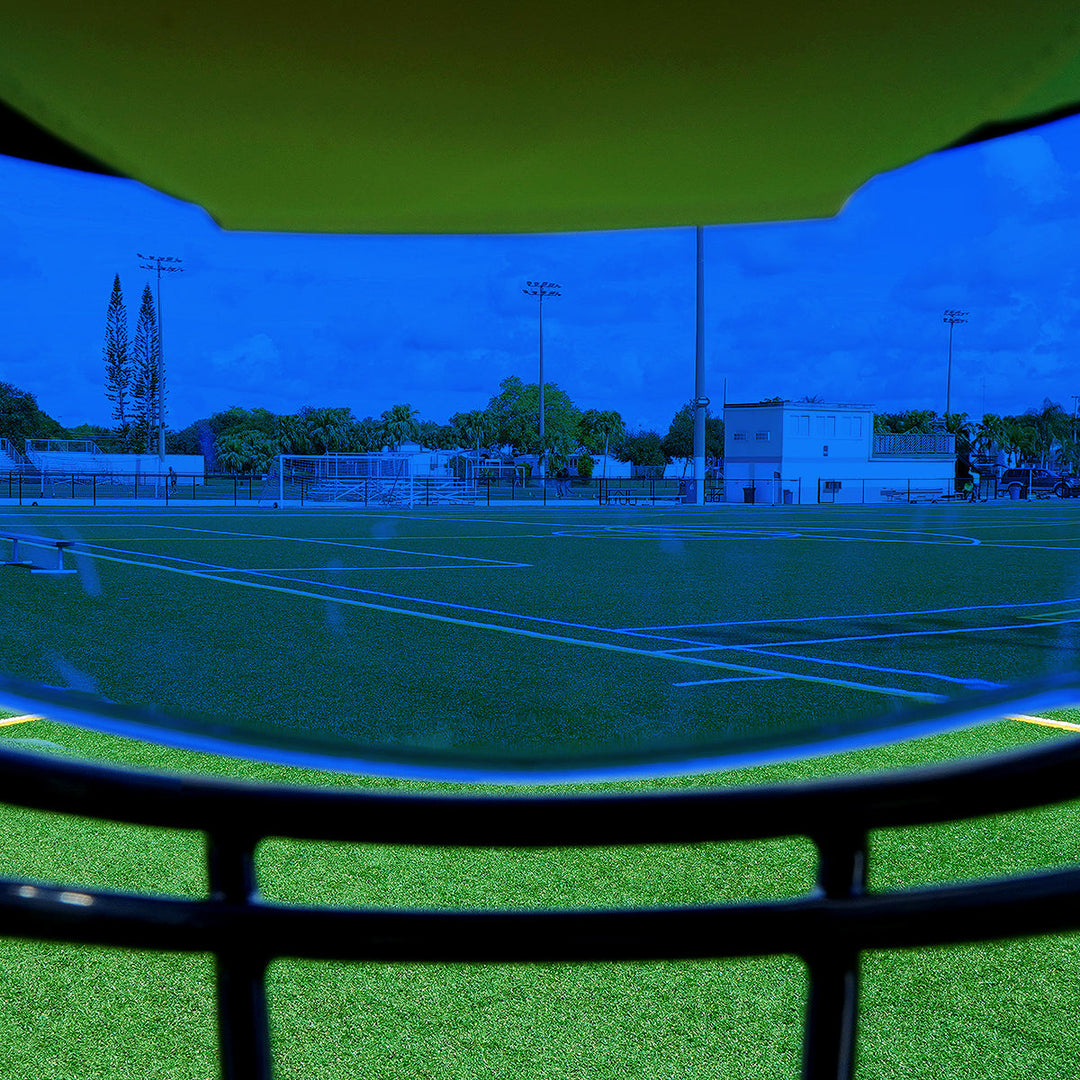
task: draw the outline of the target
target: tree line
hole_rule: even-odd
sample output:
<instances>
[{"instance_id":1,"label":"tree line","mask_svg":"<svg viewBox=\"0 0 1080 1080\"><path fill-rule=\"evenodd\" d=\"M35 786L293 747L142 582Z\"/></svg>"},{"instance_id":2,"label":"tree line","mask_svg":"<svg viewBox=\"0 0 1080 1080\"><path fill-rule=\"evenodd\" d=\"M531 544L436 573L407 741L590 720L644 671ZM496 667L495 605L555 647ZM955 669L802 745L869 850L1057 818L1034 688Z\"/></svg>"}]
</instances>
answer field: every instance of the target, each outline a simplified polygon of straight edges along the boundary
<instances>
[{"instance_id":1,"label":"tree line","mask_svg":"<svg viewBox=\"0 0 1080 1080\"><path fill-rule=\"evenodd\" d=\"M959 470L963 475L972 465L1000 463L1012 468L1024 463L1075 474L1080 470L1080 444L1077 437L1077 418L1060 404L1045 397L1041 409L1030 408L1021 414L1004 416L987 412L979 421L963 413L951 413L942 417L930 410L913 410L875 416L874 433L917 434L949 433L955 436Z\"/></svg>"},{"instance_id":2,"label":"tree line","mask_svg":"<svg viewBox=\"0 0 1080 1080\"><path fill-rule=\"evenodd\" d=\"M677 412L666 435L646 430L629 431L620 413L612 410L580 409L556 383L545 383L545 436L542 444L539 437L539 387L512 376L503 380L485 408L453 414L445 424L423 419L409 403L394 405L379 416L358 419L349 408L304 408L293 414L280 415L261 408L249 410L237 406L197 421L178 432L167 432L166 447L170 453L202 454L210 467L237 472L262 472L277 454L365 453L399 449L405 442L414 442L431 451L469 450L477 454L546 455L551 472L568 464L572 455L585 460L585 471L595 455L637 465L663 466L678 458L689 461L693 454L693 410L689 403ZM723 427L721 418L709 416L706 427L708 458L722 456Z\"/></svg>"}]
</instances>

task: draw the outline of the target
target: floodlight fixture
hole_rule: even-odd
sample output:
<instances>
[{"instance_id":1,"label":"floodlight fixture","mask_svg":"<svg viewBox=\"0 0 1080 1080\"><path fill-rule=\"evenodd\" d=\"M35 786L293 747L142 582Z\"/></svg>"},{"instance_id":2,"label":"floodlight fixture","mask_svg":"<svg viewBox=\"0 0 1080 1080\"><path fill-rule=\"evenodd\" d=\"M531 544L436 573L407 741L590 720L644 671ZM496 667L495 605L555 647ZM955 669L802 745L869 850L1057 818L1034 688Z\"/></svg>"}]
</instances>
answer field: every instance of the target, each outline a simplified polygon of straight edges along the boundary
<instances>
[{"instance_id":1,"label":"floodlight fixture","mask_svg":"<svg viewBox=\"0 0 1080 1080\"><path fill-rule=\"evenodd\" d=\"M157 319L158 351L158 393L157 410L159 463L163 467L165 452L164 389L165 376L162 329L163 321L160 298L161 273L184 272L184 267L177 265L162 265L169 263L179 263L183 261L179 257L147 255L138 252L136 257L145 261L140 268L156 272L156 294L155 299Z\"/></svg>"},{"instance_id":2,"label":"floodlight fixture","mask_svg":"<svg viewBox=\"0 0 1080 1080\"><path fill-rule=\"evenodd\" d=\"M545 409L543 347L543 329L542 312L544 299L561 296L561 286L557 283L545 281L527 281L524 294L538 297L539 321L539 416L538 431L540 447L538 470L542 482L546 482L546 449L544 444L545 434Z\"/></svg>"},{"instance_id":3,"label":"floodlight fixture","mask_svg":"<svg viewBox=\"0 0 1080 1080\"><path fill-rule=\"evenodd\" d=\"M950 412L951 396L951 366L953 330L956 323L965 323L969 320L965 318L970 312L954 309L946 309L943 314L943 322L950 325L949 335L948 364L947 371L947 387L945 415L946 429L947 427L947 418Z\"/></svg>"}]
</instances>

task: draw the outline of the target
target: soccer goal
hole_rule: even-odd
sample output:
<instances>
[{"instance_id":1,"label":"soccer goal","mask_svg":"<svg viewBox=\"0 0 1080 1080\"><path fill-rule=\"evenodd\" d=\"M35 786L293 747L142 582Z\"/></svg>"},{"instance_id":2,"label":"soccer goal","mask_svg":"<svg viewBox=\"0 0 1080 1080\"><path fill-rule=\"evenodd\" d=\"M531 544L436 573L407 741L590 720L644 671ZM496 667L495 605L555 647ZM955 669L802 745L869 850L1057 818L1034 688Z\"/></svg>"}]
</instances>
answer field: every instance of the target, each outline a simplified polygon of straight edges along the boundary
<instances>
[{"instance_id":1,"label":"soccer goal","mask_svg":"<svg viewBox=\"0 0 1080 1080\"><path fill-rule=\"evenodd\" d=\"M273 459L259 502L274 499L281 505L291 501L324 503L355 502L365 505L406 507L438 505L471 504L476 498L475 477L461 479L415 468L417 455L389 453L358 454L336 453L320 455L279 455Z\"/></svg>"}]
</instances>

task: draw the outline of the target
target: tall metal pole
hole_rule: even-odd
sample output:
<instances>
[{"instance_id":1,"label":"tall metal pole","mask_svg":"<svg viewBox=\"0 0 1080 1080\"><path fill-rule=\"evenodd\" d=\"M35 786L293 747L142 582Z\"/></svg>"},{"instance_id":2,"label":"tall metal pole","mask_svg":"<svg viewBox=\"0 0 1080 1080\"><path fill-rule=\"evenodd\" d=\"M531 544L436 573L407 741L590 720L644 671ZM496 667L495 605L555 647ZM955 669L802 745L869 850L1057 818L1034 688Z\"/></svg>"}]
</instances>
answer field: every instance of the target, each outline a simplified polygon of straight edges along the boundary
<instances>
[{"instance_id":1,"label":"tall metal pole","mask_svg":"<svg viewBox=\"0 0 1080 1080\"><path fill-rule=\"evenodd\" d=\"M544 297L561 297L561 287L558 283L528 281L523 291L527 295L538 297L539 303L539 427L540 454L538 464L541 481L546 478L545 416L545 385L543 363L543 332L542 313Z\"/></svg>"},{"instance_id":2,"label":"tall metal pole","mask_svg":"<svg viewBox=\"0 0 1080 1080\"><path fill-rule=\"evenodd\" d=\"M704 285L704 251L703 228L699 225L696 229L696 325L695 350L694 485L694 502L703 506L705 501L705 420L709 400L705 396L705 316Z\"/></svg>"},{"instance_id":3,"label":"tall metal pole","mask_svg":"<svg viewBox=\"0 0 1080 1080\"><path fill-rule=\"evenodd\" d=\"M164 391L165 372L163 350L163 318L160 297L161 272L184 272L180 265L162 265L172 263L179 264L182 260L175 257L147 256L140 253L136 257L147 260L140 268L156 271L156 291L158 354L158 393L157 398L158 448L159 463L163 470L165 451Z\"/></svg>"},{"instance_id":4,"label":"tall metal pole","mask_svg":"<svg viewBox=\"0 0 1080 1080\"><path fill-rule=\"evenodd\" d=\"M947 418L950 412L951 398L951 363L953 330L955 323L964 323L968 320L962 317L969 314L969 312L949 309L944 311L943 322L950 324L947 378L947 390L945 416L946 429L948 422Z\"/></svg>"}]
</instances>

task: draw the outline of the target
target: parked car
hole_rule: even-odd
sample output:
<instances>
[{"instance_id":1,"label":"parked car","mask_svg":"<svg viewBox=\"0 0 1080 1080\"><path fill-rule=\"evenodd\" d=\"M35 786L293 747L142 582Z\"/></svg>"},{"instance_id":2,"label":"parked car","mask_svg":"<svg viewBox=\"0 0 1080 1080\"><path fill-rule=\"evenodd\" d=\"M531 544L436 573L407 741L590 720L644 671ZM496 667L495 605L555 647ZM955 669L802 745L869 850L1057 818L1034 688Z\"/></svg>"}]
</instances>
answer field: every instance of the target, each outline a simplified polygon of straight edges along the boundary
<instances>
[{"instance_id":1,"label":"parked car","mask_svg":"<svg viewBox=\"0 0 1080 1080\"><path fill-rule=\"evenodd\" d=\"M1007 490L1019 485L1019 498L1056 496L1060 498L1069 497L1080 497L1080 479L1069 476L1063 476L1046 469L1034 467L1023 467L1019 468L1006 469L998 479L998 491Z\"/></svg>"}]
</instances>

